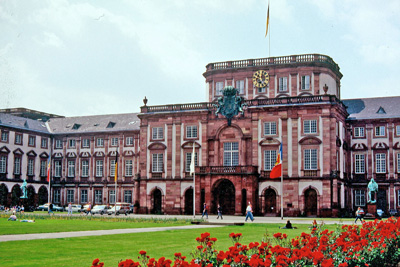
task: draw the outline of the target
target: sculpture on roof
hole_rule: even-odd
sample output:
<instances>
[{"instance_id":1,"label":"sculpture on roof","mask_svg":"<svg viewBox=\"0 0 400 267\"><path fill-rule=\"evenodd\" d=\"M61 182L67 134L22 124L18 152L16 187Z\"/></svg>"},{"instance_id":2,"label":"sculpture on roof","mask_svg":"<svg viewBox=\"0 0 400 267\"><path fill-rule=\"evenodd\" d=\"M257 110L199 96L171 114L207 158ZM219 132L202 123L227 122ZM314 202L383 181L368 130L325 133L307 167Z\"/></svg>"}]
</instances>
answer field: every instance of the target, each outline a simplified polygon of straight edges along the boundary
<instances>
[{"instance_id":1,"label":"sculpture on roof","mask_svg":"<svg viewBox=\"0 0 400 267\"><path fill-rule=\"evenodd\" d=\"M228 124L230 127L232 118L238 114L240 112L243 116L244 112L244 107L248 104L244 103L244 98L241 97L237 95L238 90L232 86L228 86L224 88L223 93L223 97L219 97L217 101L219 103L213 105L217 108L215 114L218 118L219 113L226 117L228 121Z\"/></svg>"}]
</instances>

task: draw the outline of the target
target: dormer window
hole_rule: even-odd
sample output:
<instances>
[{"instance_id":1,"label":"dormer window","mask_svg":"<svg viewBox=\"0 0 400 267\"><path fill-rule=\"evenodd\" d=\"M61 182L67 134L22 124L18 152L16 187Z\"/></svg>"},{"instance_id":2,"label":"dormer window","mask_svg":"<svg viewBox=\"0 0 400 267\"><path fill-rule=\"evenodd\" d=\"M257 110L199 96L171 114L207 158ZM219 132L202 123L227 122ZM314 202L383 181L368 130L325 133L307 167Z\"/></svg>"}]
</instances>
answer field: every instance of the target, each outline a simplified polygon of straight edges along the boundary
<instances>
[{"instance_id":1,"label":"dormer window","mask_svg":"<svg viewBox=\"0 0 400 267\"><path fill-rule=\"evenodd\" d=\"M107 126L106 128L113 128L116 124L117 123L113 122L110 121Z\"/></svg>"},{"instance_id":2,"label":"dormer window","mask_svg":"<svg viewBox=\"0 0 400 267\"><path fill-rule=\"evenodd\" d=\"M75 123L72 128L74 130L76 130L80 128L81 126L82 125L78 124Z\"/></svg>"}]
</instances>

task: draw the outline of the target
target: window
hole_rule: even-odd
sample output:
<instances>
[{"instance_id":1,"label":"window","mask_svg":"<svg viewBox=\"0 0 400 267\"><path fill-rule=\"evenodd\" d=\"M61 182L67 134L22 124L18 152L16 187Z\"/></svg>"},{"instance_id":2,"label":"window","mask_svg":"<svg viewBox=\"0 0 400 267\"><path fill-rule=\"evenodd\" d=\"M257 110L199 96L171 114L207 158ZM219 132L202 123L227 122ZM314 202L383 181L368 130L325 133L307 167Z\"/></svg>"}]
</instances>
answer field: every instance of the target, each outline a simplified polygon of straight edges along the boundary
<instances>
[{"instance_id":1,"label":"window","mask_svg":"<svg viewBox=\"0 0 400 267\"><path fill-rule=\"evenodd\" d=\"M302 76L301 79L301 89L304 90L309 90L310 88L310 76L308 75L304 75L306 76Z\"/></svg>"},{"instance_id":2,"label":"window","mask_svg":"<svg viewBox=\"0 0 400 267\"><path fill-rule=\"evenodd\" d=\"M67 202L70 203L74 203L74 190L67 190Z\"/></svg>"},{"instance_id":3,"label":"window","mask_svg":"<svg viewBox=\"0 0 400 267\"><path fill-rule=\"evenodd\" d=\"M192 157L192 153L186 153L186 159L185 170L186 172L190 172L190 168ZM198 166L198 156L196 151L195 154L195 166Z\"/></svg>"},{"instance_id":4,"label":"window","mask_svg":"<svg viewBox=\"0 0 400 267\"><path fill-rule=\"evenodd\" d=\"M384 136L385 136L385 126L378 126L376 127L375 128L375 136L379 137Z\"/></svg>"},{"instance_id":5,"label":"window","mask_svg":"<svg viewBox=\"0 0 400 267\"><path fill-rule=\"evenodd\" d=\"M317 132L317 121L315 120L305 120L304 123L304 134L316 134Z\"/></svg>"},{"instance_id":6,"label":"window","mask_svg":"<svg viewBox=\"0 0 400 267\"><path fill-rule=\"evenodd\" d=\"M215 89L216 95L222 95L223 93L224 86L224 82L216 82L216 87Z\"/></svg>"},{"instance_id":7,"label":"window","mask_svg":"<svg viewBox=\"0 0 400 267\"><path fill-rule=\"evenodd\" d=\"M54 176L55 177L61 177L62 168L62 164L61 161L57 160L58 161L54 161L54 166L55 164L54 171L55 169Z\"/></svg>"},{"instance_id":8,"label":"window","mask_svg":"<svg viewBox=\"0 0 400 267\"><path fill-rule=\"evenodd\" d=\"M224 159L223 165L226 166L238 166L239 164L239 147L237 142L228 142L223 144L224 152Z\"/></svg>"},{"instance_id":9,"label":"window","mask_svg":"<svg viewBox=\"0 0 400 267\"><path fill-rule=\"evenodd\" d=\"M115 170L116 164L116 160L110 160L110 175L111 177L115 177Z\"/></svg>"},{"instance_id":10,"label":"window","mask_svg":"<svg viewBox=\"0 0 400 267\"><path fill-rule=\"evenodd\" d=\"M276 135L277 133L276 122L265 122L264 125L264 135Z\"/></svg>"},{"instance_id":11,"label":"window","mask_svg":"<svg viewBox=\"0 0 400 267\"><path fill-rule=\"evenodd\" d=\"M104 145L104 139L102 138L97 138L96 141L96 146L99 147L103 147Z\"/></svg>"},{"instance_id":12,"label":"window","mask_svg":"<svg viewBox=\"0 0 400 267\"><path fill-rule=\"evenodd\" d=\"M118 146L118 138L114 138L116 137L112 138L111 139L111 146Z\"/></svg>"},{"instance_id":13,"label":"window","mask_svg":"<svg viewBox=\"0 0 400 267\"><path fill-rule=\"evenodd\" d=\"M21 158L19 157L15 157L14 160L14 174L16 175L20 175L21 173Z\"/></svg>"},{"instance_id":14,"label":"window","mask_svg":"<svg viewBox=\"0 0 400 267\"><path fill-rule=\"evenodd\" d=\"M364 127L355 127L354 130L354 137L364 137Z\"/></svg>"},{"instance_id":15,"label":"window","mask_svg":"<svg viewBox=\"0 0 400 267\"><path fill-rule=\"evenodd\" d=\"M264 153L264 170L268 171L272 170L272 169L275 165L277 157L277 151L275 150L265 150Z\"/></svg>"},{"instance_id":16,"label":"window","mask_svg":"<svg viewBox=\"0 0 400 267\"><path fill-rule=\"evenodd\" d=\"M126 137L126 146L133 146L134 142L133 144L133 137Z\"/></svg>"},{"instance_id":17,"label":"window","mask_svg":"<svg viewBox=\"0 0 400 267\"><path fill-rule=\"evenodd\" d=\"M29 158L28 161L28 166L27 175L29 176L33 176L34 174L34 160L33 158Z\"/></svg>"},{"instance_id":18,"label":"window","mask_svg":"<svg viewBox=\"0 0 400 267\"><path fill-rule=\"evenodd\" d=\"M48 139L43 137L41 139L41 148L47 148L48 146Z\"/></svg>"},{"instance_id":19,"label":"window","mask_svg":"<svg viewBox=\"0 0 400 267\"><path fill-rule=\"evenodd\" d=\"M125 190L124 193L124 202L128 203L132 203L132 191L130 190Z\"/></svg>"},{"instance_id":20,"label":"window","mask_svg":"<svg viewBox=\"0 0 400 267\"><path fill-rule=\"evenodd\" d=\"M125 160L125 176L129 176L128 177L133 175L133 161L131 160Z\"/></svg>"},{"instance_id":21,"label":"window","mask_svg":"<svg viewBox=\"0 0 400 267\"><path fill-rule=\"evenodd\" d=\"M397 125L396 128L396 135L398 135L399 137L400 133L400 125Z\"/></svg>"},{"instance_id":22,"label":"window","mask_svg":"<svg viewBox=\"0 0 400 267\"><path fill-rule=\"evenodd\" d=\"M115 197L115 190L109 190L109 202L110 204L114 204L116 202L115 199L116 195Z\"/></svg>"},{"instance_id":23,"label":"window","mask_svg":"<svg viewBox=\"0 0 400 267\"><path fill-rule=\"evenodd\" d=\"M75 177L75 160L69 160L68 163L68 177Z\"/></svg>"},{"instance_id":24,"label":"window","mask_svg":"<svg viewBox=\"0 0 400 267\"><path fill-rule=\"evenodd\" d=\"M16 134L15 137L15 144L22 145L22 134Z\"/></svg>"},{"instance_id":25,"label":"window","mask_svg":"<svg viewBox=\"0 0 400 267\"><path fill-rule=\"evenodd\" d=\"M35 146L35 142L36 138L35 136L29 136L28 141L28 146L34 147Z\"/></svg>"},{"instance_id":26,"label":"window","mask_svg":"<svg viewBox=\"0 0 400 267\"><path fill-rule=\"evenodd\" d=\"M376 161L376 173L386 173L386 154L382 153L378 153L375 155Z\"/></svg>"},{"instance_id":27,"label":"window","mask_svg":"<svg viewBox=\"0 0 400 267\"><path fill-rule=\"evenodd\" d=\"M186 137L189 138L197 138L198 132L197 126L187 126L186 129Z\"/></svg>"},{"instance_id":28,"label":"window","mask_svg":"<svg viewBox=\"0 0 400 267\"><path fill-rule=\"evenodd\" d=\"M68 147L71 148L75 148L75 139L69 139L68 142Z\"/></svg>"},{"instance_id":29,"label":"window","mask_svg":"<svg viewBox=\"0 0 400 267\"><path fill-rule=\"evenodd\" d=\"M81 203L87 203L88 201L88 190L84 189L82 190L81 191Z\"/></svg>"},{"instance_id":30,"label":"window","mask_svg":"<svg viewBox=\"0 0 400 267\"><path fill-rule=\"evenodd\" d=\"M47 160L41 160L40 163L40 177L46 177L47 175Z\"/></svg>"},{"instance_id":31,"label":"window","mask_svg":"<svg viewBox=\"0 0 400 267\"><path fill-rule=\"evenodd\" d=\"M82 148L90 148L90 139L83 139L82 142Z\"/></svg>"},{"instance_id":32,"label":"window","mask_svg":"<svg viewBox=\"0 0 400 267\"><path fill-rule=\"evenodd\" d=\"M152 130L152 139L154 140L158 140L163 139L163 128L161 127L153 127Z\"/></svg>"},{"instance_id":33,"label":"window","mask_svg":"<svg viewBox=\"0 0 400 267\"><path fill-rule=\"evenodd\" d=\"M161 173L163 170L163 154L159 153L161 154L153 154L152 157L152 172L157 173Z\"/></svg>"},{"instance_id":34,"label":"window","mask_svg":"<svg viewBox=\"0 0 400 267\"><path fill-rule=\"evenodd\" d=\"M239 93L240 94L244 94L244 80L237 80L236 83L236 89L238 89Z\"/></svg>"},{"instance_id":35,"label":"window","mask_svg":"<svg viewBox=\"0 0 400 267\"><path fill-rule=\"evenodd\" d=\"M304 152L304 169L307 170L317 170L318 167L317 162L317 149L305 149Z\"/></svg>"},{"instance_id":36,"label":"window","mask_svg":"<svg viewBox=\"0 0 400 267\"><path fill-rule=\"evenodd\" d=\"M95 199L95 203L98 204L102 204L102 190L95 190L94 193Z\"/></svg>"},{"instance_id":37,"label":"window","mask_svg":"<svg viewBox=\"0 0 400 267\"><path fill-rule=\"evenodd\" d=\"M397 156L397 173L400 173L400 153L398 153Z\"/></svg>"},{"instance_id":38,"label":"window","mask_svg":"<svg viewBox=\"0 0 400 267\"><path fill-rule=\"evenodd\" d=\"M62 140L58 139L56 139L55 142L55 148L57 149L61 149L63 147L62 144Z\"/></svg>"},{"instance_id":39,"label":"window","mask_svg":"<svg viewBox=\"0 0 400 267\"><path fill-rule=\"evenodd\" d=\"M0 141L3 142L8 142L8 132L2 131L1 133L1 137Z\"/></svg>"},{"instance_id":40,"label":"window","mask_svg":"<svg viewBox=\"0 0 400 267\"><path fill-rule=\"evenodd\" d=\"M89 175L89 161L87 160L82 160L82 177L88 177Z\"/></svg>"},{"instance_id":41,"label":"window","mask_svg":"<svg viewBox=\"0 0 400 267\"><path fill-rule=\"evenodd\" d=\"M54 189L53 198L53 202L56 203L60 203L60 198L61 194L60 193L60 189Z\"/></svg>"},{"instance_id":42,"label":"window","mask_svg":"<svg viewBox=\"0 0 400 267\"><path fill-rule=\"evenodd\" d=\"M365 206L365 191L363 190L355 190L355 206Z\"/></svg>"},{"instance_id":43,"label":"window","mask_svg":"<svg viewBox=\"0 0 400 267\"><path fill-rule=\"evenodd\" d=\"M103 160L96 160L96 177L102 177L103 175Z\"/></svg>"},{"instance_id":44,"label":"window","mask_svg":"<svg viewBox=\"0 0 400 267\"><path fill-rule=\"evenodd\" d=\"M279 80L279 92L283 92L288 91L287 82L287 77L280 77Z\"/></svg>"},{"instance_id":45,"label":"window","mask_svg":"<svg viewBox=\"0 0 400 267\"><path fill-rule=\"evenodd\" d=\"M361 174L365 173L365 155L363 154L356 154L355 157L355 173L357 174Z\"/></svg>"},{"instance_id":46,"label":"window","mask_svg":"<svg viewBox=\"0 0 400 267\"><path fill-rule=\"evenodd\" d=\"M0 158L0 172L1 174L5 174L7 171L7 156L1 155Z\"/></svg>"},{"instance_id":47,"label":"window","mask_svg":"<svg viewBox=\"0 0 400 267\"><path fill-rule=\"evenodd\" d=\"M265 93L266 91L266 87L258 87L257 90L258 93Z\"/></svg>"}]
</instances>

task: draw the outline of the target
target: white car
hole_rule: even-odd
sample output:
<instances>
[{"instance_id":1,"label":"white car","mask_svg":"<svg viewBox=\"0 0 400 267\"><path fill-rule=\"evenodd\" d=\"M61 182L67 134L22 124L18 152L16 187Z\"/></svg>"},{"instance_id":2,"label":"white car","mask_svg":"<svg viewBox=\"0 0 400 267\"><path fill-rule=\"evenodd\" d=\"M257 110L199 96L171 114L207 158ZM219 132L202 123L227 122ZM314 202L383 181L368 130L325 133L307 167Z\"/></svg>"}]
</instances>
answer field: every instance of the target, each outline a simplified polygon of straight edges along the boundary
<instances>
[{"instance_id":1,"label":"white car","mask_svg":"<svg viewBox=\"0 0 400 267\"><path fill-rule=\"evenodd\" d=\"M102 215L107 213L109 208L109 206L105 205L95 205L92 210L91 209L92 214L98 214Z\"/></svg>"},{"instance_id":2,"label":"white car","mask_svg":"<svg viewBox=\"0 0 400 267\"><path fill-rule=\"evenodd\" d=\"M76 204L72 204L72 212L80 212L80 211L82 207L82 205ZM68 204L65 208L65 211L68 211Z\"/></svg>"}]
</instances>

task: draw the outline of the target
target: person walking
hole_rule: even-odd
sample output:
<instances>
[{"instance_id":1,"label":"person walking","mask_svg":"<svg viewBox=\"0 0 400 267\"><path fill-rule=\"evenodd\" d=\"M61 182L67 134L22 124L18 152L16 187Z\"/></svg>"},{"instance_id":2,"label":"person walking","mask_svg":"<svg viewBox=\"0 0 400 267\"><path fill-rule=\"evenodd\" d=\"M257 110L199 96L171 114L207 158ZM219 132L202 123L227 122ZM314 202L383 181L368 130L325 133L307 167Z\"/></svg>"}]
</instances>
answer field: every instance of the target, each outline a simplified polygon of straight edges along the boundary
<instances>
[{"instance_id":1,"label":"person walking","mask_svg":"<svg viewBox=\"0 0 400 267\"><path fill-rule=\"evenodd\" d=\"M254 221L253 213L252 208L251 202L249 202L247 207L246 210L246 214L245 221L246 223L249 217L251 221Z\"/></svg>"},{"instance_id":2,"label":"person walking","mask_svg":"<svg viewBox=\"0 0 400 267\"><path fill-rule=\"evenodd\" d=\"M356 212L356 218L354 223L356 223L358 219L362 222L363 220L364 210L360 207L359 206Z\"/></svg>"},{"instance_id":3,"label":"person walking","mask_svg":"<svg viewBox=\"0 0 400 267\"><path fill-rule=\"evenodd\" d=\"M205 202L203 206L202 219L204 216L205 214L207 219L208 219L208 217L207 205Z\"/></svg>"},{"instance_id":4,"label":"person walking","mask_svg":"<svg viewBox=\"0 0 400 267\"><path fill-rule=\"evenodd\" d=\"M71 216L72 216L72 204L71 201L68 205L68 214L66 215Z\"/></svg>"},{"instance_id":5,"label":"person walking","mask_svg":"<svg viewBox=\"0 0 400 267\"><path fill-rule=\"evenodd\" d=\"M223 218L222 215L222 209L220 205L218 203L217 212L218 215L217 220L220 216L222 221Z\"/></svg>"},{"instance_id":6,"label":"person walking","mask_svg":"<svg viewBox=\"0 0 400 267\"><path fill-rule=\"evenodd\" d=\"M53 204L51 202L48 207L48 214L51 215L51 212L54 216L53 208Z\"/></svg>"},{"instance_id":7,"label":"person walking","mask_svg":"<svg viewBox=\"0 0 400 267\"><path fill-rule=\"evenodd\" d=\"M91 208L92 210L91 202L89 202L86 215L88 215L90 212L91 216L92 214Z\"/></svg>"}]
</instances>

